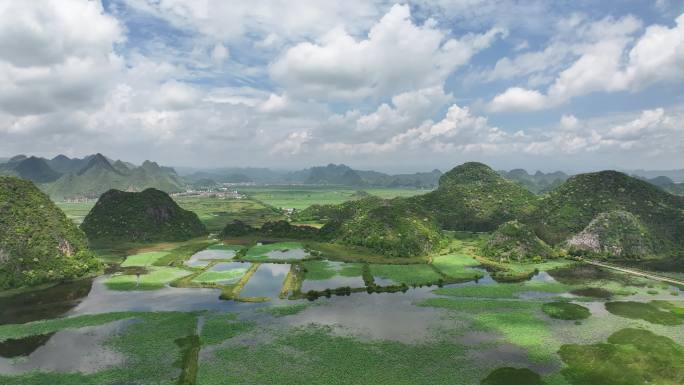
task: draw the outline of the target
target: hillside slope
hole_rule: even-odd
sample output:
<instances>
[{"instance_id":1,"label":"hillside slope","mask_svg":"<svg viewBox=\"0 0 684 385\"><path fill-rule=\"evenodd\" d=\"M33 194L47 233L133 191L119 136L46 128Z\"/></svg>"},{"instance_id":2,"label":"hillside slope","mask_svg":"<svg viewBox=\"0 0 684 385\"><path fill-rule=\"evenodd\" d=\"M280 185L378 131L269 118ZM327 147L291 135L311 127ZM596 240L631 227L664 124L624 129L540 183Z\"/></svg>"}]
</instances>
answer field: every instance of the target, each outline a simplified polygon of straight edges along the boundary
<instances>
[{"instance_id":1,"label":"hillside slope","mask_svg":"<svg viewBox=\"0 0 684 385\"><path fill-rule=\"evenodd\" d=\"M572 251L588 252L594 255L623 258L642 258L653 254L653 241L649 231L642 225L637 217L630 212L617 210L600 214L590 222L588 226L579 233L570 238L564 245Z\"/></svg>"},{"instance_id":2,"label":"hillside slope","mask_svg":"<svg viewBox=\"0 0 684 385\"><path fill-rule=\"evenodd\" d=\"M583 231L599 214L614 211L623 211L633 214L650 234L654 241L654 252L658 254L667 254L680 253L684 245L684 197L674 196L646 182L615 171L604 171L593 173L581 174L572 177L541 200L536 211L527 220L533 226L538 236L550 244L556 245Z\"/></svg>"},{"instance_id":3,"label":"hillside slope","mask_svg":"<svg viewBox=\"0 0 684 385\"><path fill-rule=\"evenodd\" d=\"M500 225L508 221L519 218L533 211L537 199L535 195L515 182L505 179L489 167L481 163L469 162L456 167L441 176L438 188L427 194L410 198L436 218L441 227L448 230L487 231L493 231Z\"/></svg>"},{"instance_id":4,"label":"hillside slope","mask_svg":"<svg viewBox=\"0 0 684 385\"><path fill-rule=\"evenodd\" d=\"M85 236L48 197L29 181L11 177L0 177L0 290L16 287L37 285L42 283L77 278L99 268L99 263L89 250Z\"/></svg>"},{"instance_id":5,"label":"hillside slope","mask_svg":"<svg viewBox=\"0 0 684 385\"><path fill-rule=\"evenodd\" d=\"M182 209L164 192L152 188L139 192L125 192L117 190L111 190L102 195L83 221L81 227L91 241L98 242L120 241L139 242L166 241L181 241L206 234L206 230L195 213Z\"/></svg>"},{"instance_id":6,"label":"hillside slope","mask_svg":"<svg viewBox=\"0 0 684 385\"><path fill-rule=\"evenodd\" d=\"M96 198L106 191L112 189L141 191L148 188L155 188L169 193L184 191L183 183L172 168L161 167L153 162L145 161L142 166L130 168L123 162L110 163L108 159L100 154L93 155L86 165L76 173L65 174L54 182L43 186L44 190L54 199L61 199L79 197Z\"/></svg>"},{"instance_id":7,"label":"hillside slope","mask_svg":"<svg viewBox=\"0 0 684 385\"><path fill-rule=\"evenodd\" d=\"M337 211L333 208L328 208L327 213L331 218L320 231L338 242L366 247L387 256L400 257L425 255L436 249L442 244L444 237L435 219L421 207L411 200L402 198L386 200L375 197L370 197L347 202L337 207Z\"/></svg>"}]
</instances>

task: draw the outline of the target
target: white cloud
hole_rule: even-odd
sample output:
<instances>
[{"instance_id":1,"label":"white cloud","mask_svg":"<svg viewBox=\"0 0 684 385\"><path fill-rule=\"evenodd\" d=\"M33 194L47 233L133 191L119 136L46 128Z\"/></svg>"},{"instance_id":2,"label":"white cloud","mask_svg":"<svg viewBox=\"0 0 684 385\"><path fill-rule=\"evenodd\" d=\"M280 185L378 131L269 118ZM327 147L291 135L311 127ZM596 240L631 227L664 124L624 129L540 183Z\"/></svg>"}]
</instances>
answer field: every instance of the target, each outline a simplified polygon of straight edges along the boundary
<instances>
[{"instance_id":1,"label":"white cloud","mask_svg":"<svg viewBox=\"0 0 684 385\"><path fill-rule=\"evenodd\" d=\"M445 32L438 29L434 21L428 20L422 25L413 24L408 6L396 5L371 28L366 39L357 40L341 27L328 32L316 43L306 42L298 44L288 50L270 66L270 75L293 95L325 99L358 99L387 96L413 89L442 85L447 76L460 66L464 65L477 52L489 46L496 36L504 33L499 29L493 29L481 35L467 35L458 40L448 38Z\"/></svg>"},{"instance_id":2,"label":"white cloud","mask_svg":"<svg viewBox=\"0 0 684 385\"><path fill-rule=\"evenodd\" d=\"M567 130L569 130L573 129L577 127L579 123L579 121L575 116L570 114L570 115L565 114L561 116L560 124L561 122L561 127Z\"/></svg>"},{"instance_id":3,"label":"white cloud","mask_svg":"<svg viewBox=\"0 0 684 385\"><path fill-rule=\"evenodd\" d=\"M219 43L214 46L211 56L215 63L220 64L224 61L229 57L229 51L224 45Z\"/></svg>"},{"instance_id":4,"label":"white cloud","mask_svg":"<svg viewBox=\"0 0 684 385\"><path fill-rule=\"evenodd\" d=\"M176 110L188 108L194 106L201 96L199 91L190 85L173 80L171 80L162 84L156 92L152 99L152 104L156 107L161 109Z\"/></svg>"},{"instance_id":5,"label":"white cloud","mask_svg":"<svg viewBox=\"0 0 684 385\"><path fill-rule=\"evenodd\" d=\"M523 111L539 110L546 106L546 99L544 95L535 90L530 90L518 87L513 87L508 89L503 93L496 96L488 105L488 109L493 112L508 111L508 110Z\"/></svg>"},{"instance_id":6,"label":"white cloud","mask_svg":"<svg viewBox=\"0 0 684 385\"><path fill-rule=\"evenodd\" d=\"M277 36L289 42L319 35L338 25L344 25L355 33L365 29L381 11L376 2L363 0L350 0L343 2L330 1L313 3L307 0L272 0L234 1L212 0L195 1L177 0L125 0L129 6L163 19L180 28L196 31L205 36L215 38L221 41L237 41L248 35L260 36L265 41L270 40L270 44L274 44Z\"/></svg>"},{"instance_id":7,"label":"white cloud","mask_svg":"<svg viewBox=\"0 0 684 385\"><path fill-rule=\"evenodd\" d=\"M677 18L675 27L670 28L659 25L649 26L641 36L635 39L634 35L641 27L641 23L633 17L629 16L616 20L608 18L586 25L579 37L586 36L590 38L587 43L574 47L581 54L570 66L560 72L545 94L535 90L513 87L494 97L490 105L491 111L500 111L511 110L515 111L543 109L560 105L575 97L595 92L637 91L656 83L667 82L679 82L684 80L684 13ZM526 65L530 63L539 63L555 46L551 45L546 50L517 58L515 62L501 59L490 76L519 75L539 71L538 64Z\"/></svg>"},{"instance_id":8,"label":"white cloud","mask_svg":"<svg viewBox=\"0 0 684 385\"><path fill-rule=\"evenodd\" d=\"M626 83L634 88L639 89L654 83L668 81L684 81L684 13L676 19L676 26L669 28L665 26L655 25L648 27L643 35L629 52L629 61L624 73Z\"/></svg>"},{"instance_id":9,"label":"white cloud","mask_svg":"<svg viewBox=\"0 0 684 385\"><path fill-rule=\"evenodd\" d=\"M123 31L116 19L104 13L100 3L73 0L24 2L23 1L0 1L0 90L0 110L16 115L39 114L65 108L75 109L91 107L101 102L122 67L123 61L113 50L113 45L124 40Z\"/></svg>"}]
</instances>

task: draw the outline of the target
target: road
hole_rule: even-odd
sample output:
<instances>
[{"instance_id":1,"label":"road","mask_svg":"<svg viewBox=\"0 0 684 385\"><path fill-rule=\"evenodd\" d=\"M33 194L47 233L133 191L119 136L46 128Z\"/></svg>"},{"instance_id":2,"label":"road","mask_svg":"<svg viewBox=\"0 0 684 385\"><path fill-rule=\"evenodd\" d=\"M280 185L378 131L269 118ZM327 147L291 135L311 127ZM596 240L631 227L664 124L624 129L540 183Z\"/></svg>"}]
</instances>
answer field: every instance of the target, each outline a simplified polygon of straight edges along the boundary
<instances>
[{"instance_id":1,"label":"road","mask_svg":"<svg viewBox=\"0 0 684 385\"><path fill-rule=\"evenodd\" d=\"M650 273L643 272L638 270L625 268L606 264L604 263L588 260L583 259L582 261L588 264L606 268L623 272L629 274L643 277L673 284L678 285L681 287L684 287L684 281L679 280L672 278L657 275Z\"/></svg>"}]
</instances>

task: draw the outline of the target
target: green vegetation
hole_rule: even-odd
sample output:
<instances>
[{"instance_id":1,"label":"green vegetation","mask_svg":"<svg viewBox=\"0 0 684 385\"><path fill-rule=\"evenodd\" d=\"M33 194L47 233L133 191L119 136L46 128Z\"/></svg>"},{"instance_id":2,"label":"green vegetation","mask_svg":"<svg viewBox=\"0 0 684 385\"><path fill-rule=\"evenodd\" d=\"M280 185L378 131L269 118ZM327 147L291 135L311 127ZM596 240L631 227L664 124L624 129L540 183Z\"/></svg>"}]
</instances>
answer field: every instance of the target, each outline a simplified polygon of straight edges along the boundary
<instances>
[{"instance_id":1,"label":"green vegetation","mask_svg":"<svg viewBox=\"0 0 684 385\"><path fill-rule=\"evenodd\" d=\"M89 315L84 315L71 317L37 321L20 324L12 324L0 325L0 342L10 339L17 339L33 335L45 334L66 329L74 329L89 326L93 326L105 324L113 321L135 317L145 313L129 312L117 312L115 313L108 313Z\"/></svg>"},{"instance_id":2,"label":"green vegetation","mask_svg":"<svg viewBox=\"0 0 684 385\"><path fill-rule=\"evenodd\" d=\"M154 262L154 266L167 266L182 267L185 261L198 252L207 249L217 249L219 248L227 250L233 250L237 248L234 246L227 246L214 243L213 241L200 240L198 241L191 241L182 244L170 250Z\"/></svg>"},{"instance_id":3,"label":"green vegetation","mask_svg":"<svg viewBox=\"0 0 684 385\"><path fill-rule=\"evenodd\" d=\"M534 174L528 174L526 170L522 169L514 169L507 172L505 171L498 171L505 178L519 183L528 190L537 194L542 194L550 191L567 180L570 176L560 171L549 173L545 173L538 171Z\"/></svg>"},{"instance_id":4,"label":"green vegetation","mask_svg":"<svg viewBox=\"0 0 684 385\"><path fill-rule=\"evenodd\" d=\"M253 246L247 249L246 253L243 255L239 255L239 259L250 261L256 261L260 262L271 261L280 262L295 261L310 257L310 253L304 249L304 245L298 242L274 242L276 243L271 243ZM282 256L276 255L282 253Z\"/></svg>"},{"instance_id":5,"label":"green vegetation","mask_svg":"<svg viewBox=\"0 0 684 385\"><path fill-rule=\"evenodd\" d=\"M335 205L343 203L347 201L365 197L361 194L358 194L358 189L340 186L300 186L292 187L284 186L270 187L244 187L240 191L246 193L250 198L273 207L282 208L292 208L299 211L307 208L313 205ZM386 199L398 197L408 197L424 193L426 190L419 189L397 188L363 188L361 191L371 195Z\"/></svg>"},{"instance_id":6,"label":"green vegetation","mask_svg":"<svg viewBox=\"0 0 684 385\"><path fill-rule=\"evenodd\" d=\"M112 188L121 190L132 189L139 191L150 188L154 188L169 193L183 191L183 182L172 168L161 167L155 162L146 161L139 167L119 161L112 164L107 158L100 154L95 154L80 160L75 168L67 171L56 180L43 186L44 190L55 200L60 200L68 198L95 198Z\"/></svg>"},{"instance_id":7,"label":"green vegetation","mask_svg":"<svg viewBox=\"0 0 684 385\"><path fill-rule=\"evenodd\" d=\"M590 287L580 288L570 291L570 293L581 297L601 298L606 299L611 297L612 293L604 288Z\"/></svg>"},{"instance_id":8,"label":"green vegetation","mask_svg":"<svg viewBox=\"0 0 684 385\"><path fill-rule=\"evenodd\" d=\"M539 262L546 259L555 257L555 253L550 246L536 236L534 232L527 226L515 220L507 222L498 227L489 240L482 249L483 253L486 257L498 259L500 261L515 261L520 262L524 260L532 260Z\"/></svg>"},{"instance_id":9,"label":"green vegetation","mask_svg":"<svg viewBox=\"0 0 684 385\"><path fill-rule=\"evenodd\" d=\"M267 222L285 219L285 217L279 210L252 199L230 199L220 198L216 196L182 196L174 198L178 205L184 209L196 213L202 222L210 232L219 232L223 230L226 225L236 220L240 221L253 226L259 226Z\"/></svg>"},{"instance_id":10,"label":"green vegetation","mask_svg":"<svg viewBox=\"0 0 684 385\"><path fill-rule=\"evenodd\" d=\"M600 214L590 222L586 228L568 240L564 245L569 248L571 253L585 252L595 256L599 256L623 258L642 258L653 254L652 238L648 231L632 213L618 210Z\"/></svg>"},{"instance_id":11,"label":"green vegetation","mask_svg":"<svg viewBox=\"0 0 684 385\"><path fill-rule=\"evenodd\" d=\"M482 278L485 275L480 271L468 267L474 267L479 265L479 262L468 255L452 254L447 255L443 255L433 258L432 265L441 273L453 280L459 281L462 280L469 280Z\"/></svg>"},{"instance_id":12,"label":"green vegetation","mask_svg":"<svg viewBox=\"0 0 684 385\"><path fill-rule=\"evenodd\" d=\"M542 311L552 318L567 320L579 320L588 318L592 313L584 306L566 302L550 302L542 305Z\"/></svg>"},{"instance_id":13,"label":"green vegetation","mask_svg":"<svg viewBox=\"0 0 684 385\"><path fill-rule=\"evenodd\" d=\"M205 234L207 230L194 213L182 209L164 192L152 188L139 193L132 193L115 190L111 190L103 194L81 225L91 242L143 242L166 241L184 241Z\"/></svg>"},{"instance_id":14,"label":"green vegetation","mask_svg":"<svg viewBox=\"0 0 684 385\"><path fill-rule=\"evenodd\" d=\"M479 383L483 385L544 385L544 383L539 375L531 370L526 368L521 368L503 367L494 370L485 378Z\"/></svg>"},{"instance_id":15,"label":"green vegetation","mask_svg":"<svg viewBox=\"0 0 684 385\"><path fill-rule=\"evenodd\" d=\"M555 294L561 294L566 292L571 288L566 285L554 282L532 281L518 283L512 283L488 285L472 285L457 287L441 288L434 290L435 294L457 297L483 298L502 299L507 299L518 298L520 294L527 292L533 292Z\"/></svg>"},{"instance_id":16,"label":"green vegetation","mask_svg":"<svg viewBox=\"0 0 684 385\"><path fill-rule=\"evenodd\" d=\"M613 314L628 318L645 320L652 323L671 326L684 324L684 316L680 312L674 311L670 308L661 308L662 304L661 302L644 303L640 302L625 301L623 302L609 302L605 304L606 309Z\"/></svg>"},{"instance_id":17,"label":"green vegetation","mask_svg":"<svg viewBox=\"0 0 684 385\"><path fill-rule=\"evenodd\" d=\"M426 209L436 218L442 228L450 230L483 231L492 231L505 222L523 217L533 211L536 198L533 194L514 182L505 179L487 166L481 163L469 162L461 165L442 175L439 182L439 187L433 192L411 199Z\"/></svg>"},{"instance_id":18,"label":"green vegetation","mask_svg":"<svg viewBox=\"0 0 684 385\"><path fill-rule=\"evenodd\" d=\"M73 279L84 276L100 269L101 265L89 249L85 236L49 199L46 195L36 188L31 182L11 177L0 177L0 290L25 286L34 286L46 283Z\"/></svg>"},{"instance_id":19,"label":"green vegetation","mask_svg":"<svg viewBox=\"0 0 684 385\"><path fill-rule=\"evenodd\" d=\"M44 159L33 156L30 157L16 158L6 163L0 163L0 175L15 176L36 183L48 183L54 181L60 177L61 174L50 168L45 159Z\"/></svg>"},{"instance_id":20,"label":"green vegetation","mask_svg":"<svg viewBox=\"0 0 684 385\"><path fill-rule=\"evenodd\" d=\"M425 264L393 265L372 264L369 265L371 274L375 277L390 280L397 284L404 284L412 286L434 284L441 283L444 279L432 266ZM383 286L381 283L377 285Z\"/></svg>"},{"instance_id":21,"label":"green vegetation","mask_svg":"<svg viewBox=\"0 0 684 385\"><path fill-rule=\"evenodd\" d=\"M684 246L684 240L681 236L684 232L684 198L671 195L648 183L614 171L604 171L573 176L541 200L536 211L529 218L538 236L551 245L557 245L583 231L600 214L605 213L588 231L598 237L605 243L606 249L611 253L618 251L615 247L623 251L635 251L639 254L646 250L646 245L652 245L654 253L662 255L674 254ZM589 244L589 242L574 242L580 244Z\"/></svg>"},{"instance_id":22,"label":"green vegetation","mask_svg":"<svg viewBox=\"0 0 684 385\"><path fill-rule=\"evenodd\" d=\"M328 328L312 327L287 330L276 335L275 340L246 344L232 344L216 351L212 358L200 363L198 382L205 385L220 384L309 384L313 385L344 384L408 385L435 384L471 384L478 381L476 368L469 369L464 353L464 348L459 345L442 341L417 344L406 344L384 340L363 342L354 337L333 335ZM457 372L454 367L461 368Z\"/></svg>"},{"instance_id":23,"label":"green vegetation","mask_svg":"<svg viewBox=\"0 0 684 385\"><path fill-rule=\"evenodd\" d=\"M338 207L328 208L331 218L320 231L323 237L346 244L360 246L373 250L383 255L391 257L408 257L425 255L442 247L445 243L445 239L435 220L417 204L411 200L399 198L391 200L384 200L374 197L369 197L354 201L350 201Z\"/></svg>"},{"instance_id":24,"label":"green vegetation","mask_svg":"<svg viewBox=\"0 0 684 385\"><path fill-rule=\"evenodd\" d=\"M65 213L67 217L75 223L80 225L85 217L93 207L95 202L93 201L91 202L80 202L76 203L68 202L55 202L56 205Z\"/></svg>"},{"instance_id":25,"label":"green vegetation","mask_svg":"<svg viewBox=\"0 0 684 385\"><path fill-rule=\"evenodd\" d=\"M169 253L165 251L153 251L149 252L145 252L133 255L128 256L125 261L120 265L123 267L131 267L136 266L141 267L145 267L153 265L161 258L167 255Z\"/></svg>"},{"instance_id":26,"label":"green vegetation","mask_svg":"<svg viewBox=\"0 0 684 385\"><path fill-rule=\"evenodd\" d=\"M193 282L204 283L216 283L224 281L237 280L241 277L247 272L247 268L239 268L235 269L220 271L205 271L193 278Z\"/></svg>"},{"instance_id":27,"label":"green vegetation","mask_svg":"<svg viewBox=\"0 0 684 385\"><path fill-rule=\"evenodd\" d=\"M635 329L623 329L611 335L606 343L600 343L592 345L563 345L559 352L567 367L561 370L563 374L571 384L580 385L600 384L605 385L628 385L647 384L676 385L684 383L684 348L669 338L657 335L647 330Z\"/></svg>"},{"instance_id":28,"label":"green vegetation","mask_svg":"<svg viewBox=\"0 0 684 385\"><path fill-rule=\"evenodd\" d=\"M345 263L338 267L333 265L330 261L324 260L313 260L311 261L306 261L302 263L305 274L305 279L310 280L324 280L332 278L336 276L351 277L361 276L363 273L363 265L359 263Z\"/></svg>"},{"instance_id":29,"label":"green vegetation","mask_svg":"<svg viewBox=\"0 0 684 385\"><path fill-rule=\"evenodd\" d=\"M237 321L237 313L211 313L205 316L205 317L200 338L203 345L208 346L218 344L239 334L254 329L255 325L254 321Z\"/></svg>"},{"instance_id":30,"label":"green vegetation","mask_svg":"<svg viewBox=\"0 0 684 385\"><path fill-rule=\"evenodd\" d=\"M118 273L109 278L105 283L108 288L112 290L155 290L160 289L175 280L191 274L189 270L171 267L153 267L145 274L136 275L130 274L124 274Z\"/></svg>"},{"instance_id":31,"label":"green vegetation","mask_svg":"<svg viewBox=\"0 0 684 385\"><path fill-rule=\"evenodd\" d=\"M471 322L474 330L498 333L508 342L527 349L530 360L537 362L552 360L554 340L548 324L537 316L541 307L539 302L529 301L500 300L504 298L511 298L500 293L489 292L486 296L492 299L482 299L483 293L475 294L472 299L462 298L429 298L418 303L419 306L427 306L447 309L453 312L454 316ZM462 289L460 288L445 288L434 291L438 293L450 294L452 289ZM493 286L508 286L502 284Z\"/></svg>"},{"instance_id":32,"label":"green vegetation","mask_svg":"<svg viewBox=\"0 0 684 385\"><path fill-rule=\"evenodd\" d=\"M233 285L226 285L223 291L220 296L221 299L228 300L245 300L239 297L240 293L249 280L256 271L260 265L260 263L253 263L238 282ZM245 301L249 302L248 300Z\"/></svg>"}]
</instances>

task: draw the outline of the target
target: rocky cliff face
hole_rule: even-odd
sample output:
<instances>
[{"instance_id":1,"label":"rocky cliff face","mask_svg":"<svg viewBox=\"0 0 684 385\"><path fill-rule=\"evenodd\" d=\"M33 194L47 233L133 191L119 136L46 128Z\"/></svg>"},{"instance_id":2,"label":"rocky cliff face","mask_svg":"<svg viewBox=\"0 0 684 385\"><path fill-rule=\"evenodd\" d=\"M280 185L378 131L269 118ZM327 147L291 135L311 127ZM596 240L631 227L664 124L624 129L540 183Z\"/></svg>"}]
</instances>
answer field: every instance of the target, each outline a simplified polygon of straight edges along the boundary
<instances>
[{"instance_id":1,"label":"rocky cliff face","mask_svg":"<svg viewBox=\"0 0 684 385\"><path fill-rule=\"evenodd\" d=\"M582 251L607 257L628 258L639 258L647 256L653 253L653 242L649 233L636 216L630 212L618 210L599 214L584 230L572 237L566 242L566 246L572 251Z\"/></svg>"}]
</instances>

